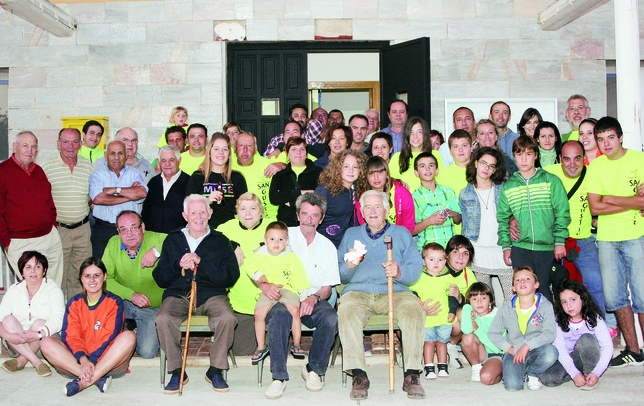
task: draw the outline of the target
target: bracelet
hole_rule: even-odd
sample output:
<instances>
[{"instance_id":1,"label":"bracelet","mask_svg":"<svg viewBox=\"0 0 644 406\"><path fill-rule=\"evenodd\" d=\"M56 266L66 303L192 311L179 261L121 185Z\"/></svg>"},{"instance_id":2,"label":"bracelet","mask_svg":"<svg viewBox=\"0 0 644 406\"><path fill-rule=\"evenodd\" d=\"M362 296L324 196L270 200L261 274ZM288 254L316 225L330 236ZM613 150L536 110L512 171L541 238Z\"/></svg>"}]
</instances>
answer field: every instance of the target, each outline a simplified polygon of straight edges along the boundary
<instances>
[{"instance_id":1,"label":"bracelet","mask_svg":"<svg viewBox=\"0 0 644 406\"><path fill-rule=\"evenodd\" d=\"M43 337L41 332L39 329L37 332L39 339L39 341L42 341Z\"/></svg>"},{"instance_id":2,"label":"bracelet","mask_svg":"<svg viewBox=\"0 0 644 406\"><path fill-rule=\"evenodd\" d=\"M320 295L316 294L311 295L314 296L317 298L317 302L318 304L321 300L321 299Z\"/></svg>"}]
</instances>

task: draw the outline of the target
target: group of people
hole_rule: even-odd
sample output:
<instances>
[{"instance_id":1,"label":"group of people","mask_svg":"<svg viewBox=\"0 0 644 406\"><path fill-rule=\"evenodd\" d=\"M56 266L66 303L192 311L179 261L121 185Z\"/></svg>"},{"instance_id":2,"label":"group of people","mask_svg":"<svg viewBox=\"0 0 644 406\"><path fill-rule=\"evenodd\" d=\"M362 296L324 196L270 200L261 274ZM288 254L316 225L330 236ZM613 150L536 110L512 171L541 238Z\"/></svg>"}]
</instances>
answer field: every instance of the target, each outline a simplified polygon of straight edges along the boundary
<instances>
[{"instance_id":1,"label":"group of people","mask_svg":"<svg viewBox=\"0 0 644 406\"><path fill-rule=\"evenodd\" d=\"M581 389L594 389L607 366L643 365L632 316L644 314L635 262L644 257L644 189L639 181L644 171L642 153L621 147L622 129L615 118L592 119L586 98L573 94L565 113L574 131L563 135L533 107L523 112L518 134L509 129L510 106L502 100L491 105L489 118L476 121L470 108L460 107L453 114L454 130L446 140L421 117L408 117L408 106L402 99L391 102L387 110L390 124L381 131L377 110L351 116L346 126L341 110L314 109L309 119L306 105L292 105L283 133L272 138L263 156L258 153L257 138L232 121L211 135L203 124L187 124L187 109L176 107L159 145L158 159L150 163L138 154L137 132L125 126L100 152L101 124L90 120L82 130L61 129L57 143L59 155L37 166L38 139L30 131L17 134L12 157L0 164L0 240L19 281L9 289L0 306L0 337L20 356L1 365L6 372L17 372L30 362L42 377L52 372L36 355L38 349L58 372L71 378L64 391L69 397L92 385L106 392L113 378L122 376L134 351L148 359L164 348L171 377L163 393L176 394L189 375L181 373L180 325L187 318L193 274L197 284L194 314L207 316L213 335L206 379L217 393L230 390L223 373L228 369L228 350L259 363L270 354L272 380L265 397L279 399L286 389L288 356L307 358L300 341L302 324L314 330L310 353L301 373L308 391L320 391L336 334L342 343L344 369L352 378L351 399L367 399L369 387L362 330L372 315L387 313L387 278L394 279L394 314L405 342L403 389L409 398L422 399L426 394L419 380L449 377L449 368L465 367L459 348L472 366L472 381L494 384L502 381L508 390L558 385L570 379ZM627 347L614 359L611 337L620 329ZM497 307L489 277L499 277L504 303Z\"/></svg>"}]
</instances>

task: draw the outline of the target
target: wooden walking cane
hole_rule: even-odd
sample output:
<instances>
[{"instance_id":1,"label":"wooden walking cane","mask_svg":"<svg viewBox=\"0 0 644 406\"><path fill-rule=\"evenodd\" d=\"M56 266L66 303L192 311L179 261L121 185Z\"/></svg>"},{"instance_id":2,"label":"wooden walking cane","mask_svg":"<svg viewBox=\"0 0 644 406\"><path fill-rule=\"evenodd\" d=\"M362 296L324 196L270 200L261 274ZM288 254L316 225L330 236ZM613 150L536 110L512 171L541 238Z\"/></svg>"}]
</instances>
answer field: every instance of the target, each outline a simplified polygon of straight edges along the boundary
<instances>
[{"instance_id":1,"label":"wooden walking cane","mask_svg":"<svg viewBox=\"0 0 644 406\"><path fill-rule=\"evenodd\" d=\"M395 354L394 345L394 314L393 281L393 277L388 277L388 321L389 343L389 392L393 394L394 392L394 358ZM387 261L393 261L392 244L392 237L388 235L384 236L384 238L387 250Z\"/></svg>"},{"instance_id":2,"label":"wooden walking cane","mask_svg":"<svg viewBox=\"0 0 644 406\"><path fill-rule=\"evenodd\" d=\"M196 278L198 266L195 263L195 268L192 277L189 304L188 316L186 328L186 333L184 345L183 350L182 365L180 379L179 396L183 395L182 394L182 390L184 385L184 379L183 379L186 367L188 351L189 339L190 327L191 323L192 311L195 304L197 287L196 284ZM185 269L182 269L182 276L185 276Z\"/></svg>"}]
</instances>

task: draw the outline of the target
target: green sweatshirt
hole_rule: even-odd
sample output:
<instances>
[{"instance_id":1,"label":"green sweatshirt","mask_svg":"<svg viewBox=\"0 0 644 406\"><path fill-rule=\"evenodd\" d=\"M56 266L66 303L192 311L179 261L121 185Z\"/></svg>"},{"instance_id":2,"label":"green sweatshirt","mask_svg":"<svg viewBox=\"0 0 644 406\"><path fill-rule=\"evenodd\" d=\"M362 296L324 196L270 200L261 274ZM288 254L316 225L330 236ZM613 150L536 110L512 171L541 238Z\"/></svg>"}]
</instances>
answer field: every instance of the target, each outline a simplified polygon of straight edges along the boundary
<instances>
[{"instance_id":1,"label":"green sweatshirt","mask_svg":"<svg viewBox=\"0 0 644 406\"><path fill-rule=\"evenodd\" d=\"M107 289L125 300L131 300L133 293L142 293L146 295L151 303L151 308L158 308L161 306L164 289L160 288L155 281L152 275L152 271L157 267L158 259L151 268L142 268L141 263L142 258L154 245L160 253L167 234L146 231L138 253L134 260L130 259L127 253L122 247L122 242L120 236L113 236L109 241L104 252L102 259L107 269Z\"/></svg>"},{"instance_id":2,"label":"green sweatshirt","mask_svg":"<svg viewBox=\"0 0 644 406\"><path fill-rule=\"evenodd\" d=\"M569 237L568 226L571 220L567 195L566 191L560 179L554 175L538 168L533 176L526 181L518 171L503 184L498 202L497 219L499 224L498 233L498 244L506 251L513 246L534 251L553 251L555 246L565 246L565 239ZM513 242L510 236L509 223L511 216L515 217L519 224L520 234L519 240Z\"/></svg>"}]
</instances>

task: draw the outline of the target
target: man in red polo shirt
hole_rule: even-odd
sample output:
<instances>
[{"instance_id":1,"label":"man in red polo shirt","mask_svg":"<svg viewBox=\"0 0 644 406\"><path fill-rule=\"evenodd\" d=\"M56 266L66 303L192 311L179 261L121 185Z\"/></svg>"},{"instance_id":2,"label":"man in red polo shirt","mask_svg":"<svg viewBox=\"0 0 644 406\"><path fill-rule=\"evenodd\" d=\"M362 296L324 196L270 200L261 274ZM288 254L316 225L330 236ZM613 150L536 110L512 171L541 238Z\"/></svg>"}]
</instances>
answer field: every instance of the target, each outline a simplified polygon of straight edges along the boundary
<instances>
[{"instance_id":1,"label":"man in red polo shirt","mask_svg":"<svg viewBox=\"0 0 644 406\"><path fill-rule=\"evenodd\" d=\"M56 225L56 210L51 192L51 186L42 168L34 163L38 150L38 140L32 132L24 131L17 134L12 156L0 164L0 242L17 277L20 277L18 272L17 261L24 251L35 250L40 252L47 257L49 264L47 278L52 280L60 286L62 279L62 264L63 256L61 240Z\"/></svg>"}]
</instances>

